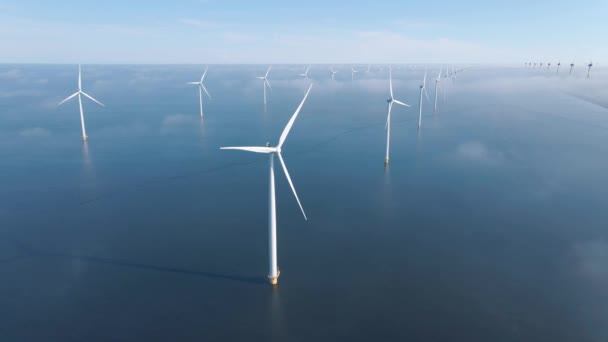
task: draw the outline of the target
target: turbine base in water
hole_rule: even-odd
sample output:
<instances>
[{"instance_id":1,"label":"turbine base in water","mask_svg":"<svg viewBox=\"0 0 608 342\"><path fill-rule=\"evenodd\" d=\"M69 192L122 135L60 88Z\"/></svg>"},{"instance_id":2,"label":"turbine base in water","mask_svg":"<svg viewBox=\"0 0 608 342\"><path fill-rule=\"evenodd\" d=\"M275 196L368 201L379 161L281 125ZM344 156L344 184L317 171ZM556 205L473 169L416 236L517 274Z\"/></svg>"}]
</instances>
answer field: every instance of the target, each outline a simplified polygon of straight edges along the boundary
<instances>
[{"instance_id":1,"label":"turbine base in water","mask_svg":"<svg viewBox=\"0 0 608 342\"><path fill-rule=\"evenodd\" d=\"M278 282L278 278L280 275L280 269L277 273L277 275L275 276L268 275L269 283L274 286L275 284L276 286Z\"/></svg>"},{"instance_id":2,"label":"turbine base in water","mask_svg":"<svg viewBox=\"0 0 608 342\"><path fill-rule=\"evenodd\" d=\"M384 164L385 166L389 164L389 159L385 159Z\"/></svg>"}]
</instances>

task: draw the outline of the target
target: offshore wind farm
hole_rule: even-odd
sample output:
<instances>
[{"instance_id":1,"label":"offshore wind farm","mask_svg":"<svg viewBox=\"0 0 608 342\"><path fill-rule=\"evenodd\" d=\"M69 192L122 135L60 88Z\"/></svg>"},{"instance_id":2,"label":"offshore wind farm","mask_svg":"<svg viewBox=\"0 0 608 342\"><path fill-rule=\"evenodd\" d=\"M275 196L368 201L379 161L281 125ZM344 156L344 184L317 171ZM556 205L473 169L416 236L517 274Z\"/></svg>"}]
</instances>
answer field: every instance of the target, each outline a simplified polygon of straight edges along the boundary
<instances>
[{"instance_id":1,"label":"offshore wind farm","mask_svg":"<svg viewBox=\"0 0 608 342\"><path fill-rule=\"evenodd\" d=\"M84 340L425 341L602 341L608 338L608 219L605 208L608 185L608 71L600 44L562 47L550 39L542 45L517 44L488 27L486 32L453 31L476 40L476 44L427 38L421 31L442 30L458 20L435 13L424 18L447 18L439 24L395 20L388 22L375 6L353 7L334 19L343 26L337 31L319 10L336 11L335 4L308 3L308 7L243 3L236 7L210 2L153 6L140 13L115 1L56 11L43 3L27 2L6 7L5 28L26 9L62 22L60 28L45 22L0 32L12 49L0 61L0 301L0 341ZM131 27L83 22L76 15L107 6L136 18ZM68 49L60 40L77 22L90 39L79 40L79 49ZM187 19L194 8L210 10L216 21ZM223 35L222 41L199 42L186 28L201 34ZM495 50L482 44L490 31L505 45ZM368 30L345 37L353 22L367 25ZM97 44L125 57L125 62L115 63ZM178 14L179 31L163 24L164 19ZM306 26L290 17L296 13L310 21ZM106 20L122 23L121 14L113 13ZM501 15L509 17L511 5L503 5ZM495 17L496 25L517 29ZM449 14L464 14L447 4ZM155 32L148 20L164 28ZM420 36L411 40L401 31Z\"/></svg>"}]
</instances>

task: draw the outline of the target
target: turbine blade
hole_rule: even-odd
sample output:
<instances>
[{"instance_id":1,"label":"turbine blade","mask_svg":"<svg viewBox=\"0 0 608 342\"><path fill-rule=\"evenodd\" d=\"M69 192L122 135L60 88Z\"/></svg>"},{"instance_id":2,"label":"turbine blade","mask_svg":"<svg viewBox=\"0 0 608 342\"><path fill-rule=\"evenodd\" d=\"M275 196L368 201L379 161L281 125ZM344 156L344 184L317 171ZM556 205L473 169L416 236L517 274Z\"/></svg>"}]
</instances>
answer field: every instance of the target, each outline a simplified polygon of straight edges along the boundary
<instances>
[{"instance_id":1,"label":"turbine blade","mask_svg":"<svg viewBox=\"0 0 608 342\"><path fill-rule=\"evenodd\" d=\"M411 106L407 104L397 100L393 100L393 102L406 107L411 107Z\"/></svg>"},{"instance_id":2,"label":"turbine blade","mask_svg":"<svg viewBox=\"0 0 608 342\"><path fill-rule=\"evenodd\" d=\"M282 153L277 153L278 156L284 171L286 177L291 188L295 198L298 204L305 219L306 220L308 219L307 218L303 208L299 199L297 193L293 184L286 166L281 154Z\"/></svg>"},{"instance_id":3,"label":"turbine blade","mask_svg":"<svg viewBox=\"0 0 608 342\"><path fill-rule=\"evenodd\" d=\"M386 119L385 130L389 129L388 128L388 124L389 122L392 109L392 103L393 102L389 103L388 108L387 121Z\"/></svg>"},{"instance_id":4,"label":"turbine blade","mask_svg":"<svg viewBox=\"0 0 608 342\"><path fill-rule=\"evenodd\" d=\"M202 83L206 75L208 68L208 66L207 66L201 78L200 83Z\"/></svg>"},{"instance_id":5,"label":"turbine blade","mask_svg":"<svg viewBox=\"0 0 608 342\"><path fill-rule=\"evenodd\" d=\"M392 76L392 70L389 70L389 86L391 99L393 99L394 98L393 93Z\"/></svg>"},{"instance_id":6,"label":"turbine blade","mask_svg":"<svg viewBox=\"0 0 608 342\"><path fill-rule=\"evenodd\" d=\"M312 87L312 83L311 83L304 97L289 121L283 131L280 137L278 145L278 149L280 149L284 143L290 130L298 115L301 109L309 94Z\"/></svg>"},{"instance_id":7,"label":"turbine blade","mask_svg":"<svg viewBox=\"0 0 608 342\"><path fill-rule=\"evenodd\" d=\"M202 83L201 86L202 88L209 98L210 100L211 98L211 97L209 93L206 89L204 85Z\"/></svg>"},{"instance_id":8,"label":"turbine blade","mask_svg":"<svg viewBox=\"0 0 608 342\"><path fill-rule=\"evenodd\" d=\"M423 88L427 101L428 102L430 103L430 99L427 92L426 87Z\"/></svg>"},{"instance_id":9,"label":"turbine blade","mask_svg":"<svg viewBox=\"0 0 608 342\"><path fill-rule=\"evenodd\" d=\"M81 95L82 94L91 100L104 107L105 107L105 105L95 99L91 96L87 94L86 93L81 91Z\"/></svg>"},{"instance_id":10,"label":"turbine blade","mask_svg":"<svg viewBox=\"0 0 608 342\"><path fill-rule=\"evenodd\" d=\"M73 98L79 94L79 92L77 92L73 94L68 97L59 103L58 106L62 105L64 103Z\"/></svg>"},{"instance_id":11,"label":"turbine blade","mask_svg":"<svg viewBox=\"0 0 608 342\"><path fill-rule=\"evenodd\" d=\"M258 79L262 79L262 80L266 78L261 76L259 77L255 77Z\"/></svg>"},{"instance_id":12,"label":"turbine blade","mask_svg":"<svg viewBox=\"0 0 608 342\"><path fill-rule=\"evenodd\" d=\"M267 79L263 79L265 80L265 84L268 86L271 91L272 91L272 88L268 80Z\"/></svg>"},{"instance_id":13,"label":"turbine blade","mask_svg":"<svg viewBox=\"0 0 608 342\"><path fill-rule=\"evenodd\" d=\"M188 82L185 84L198 85L201 83L199 82Z\"/></svg>"},{"instance_id":14,"label":"turbine blade","mask_svg":"<svg viewBox=\"0 0 608 342\"><path fill-rule=\"evenodd\" d=\"M247 146L239 146L235 147L222 147L219 149L224 150L239 150L258 153L266 153L264 154L273 153L277 151L278 150L274 147L267 147Z\"/></svg>"},{"instance_id":15,"label":"turbine blade","mask_svg":"<svg viewBox=\"0 0 608 342\"><path fill-rule=\"evenodd\" d=\"M81 66L79 63L78 68L78 90L80 91L82 87L81 84Z\"/></svg>"},{"instance_id":16,"label":"turbine blade","mask_svg":"<svg viewBox=\"0 0 608 342\"><path fill-rule=\"evenodd\" d=\"M270 65L265 75L265 79L268 75L270 70L271 70L271 67Z\"/></svg>"}]
</instances>

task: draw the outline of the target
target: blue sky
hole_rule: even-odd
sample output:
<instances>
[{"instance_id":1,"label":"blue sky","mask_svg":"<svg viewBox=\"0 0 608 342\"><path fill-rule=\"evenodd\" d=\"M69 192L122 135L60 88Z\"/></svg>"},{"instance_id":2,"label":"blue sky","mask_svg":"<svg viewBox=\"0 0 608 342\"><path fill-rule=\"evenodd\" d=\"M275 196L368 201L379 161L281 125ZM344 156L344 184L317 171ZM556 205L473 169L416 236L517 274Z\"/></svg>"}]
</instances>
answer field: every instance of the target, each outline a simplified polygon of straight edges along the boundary
<instances>
[{"instance_id":1,"label":"blue sky","mask_svg":"<svg viewBox=\"0 0 608 342\"><path fill-rule=\"evenodd\" d=\"M608 30L608 1L569 2L565 1L503 1L499 3L465 0L456 2L426 1L300 1L204 0L170 1L117 0L93 1L3 0L0 4L0 40L3 45L0 62L49 63L376 63L444 62L451 63L505 62L522 63L527 60L600 61L608 61L608 48L606 42Z\"/></svg>"}]
</instances>

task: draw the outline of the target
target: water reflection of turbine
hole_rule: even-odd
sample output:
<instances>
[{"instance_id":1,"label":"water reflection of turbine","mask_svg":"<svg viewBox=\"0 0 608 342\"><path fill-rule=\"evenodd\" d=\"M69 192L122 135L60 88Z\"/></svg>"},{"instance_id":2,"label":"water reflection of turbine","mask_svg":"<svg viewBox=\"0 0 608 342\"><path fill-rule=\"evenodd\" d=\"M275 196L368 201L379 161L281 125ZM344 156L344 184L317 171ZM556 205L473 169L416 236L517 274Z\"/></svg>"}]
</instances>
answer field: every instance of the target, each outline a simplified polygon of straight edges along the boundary
<instances>
[{"instance_id":1,"label":"water reflection of turbine","mask_svg":"<svg viewBox=\"0 0 608 342\"><path fill-rule=\"evenodd\" d=\"M91 158L87 141L85 140L83 143L83 174L84 178L85 186L82 187L85 189L90 188L92 196L95 195L96 183L96 176L94 170L93 164Z\"/></svg>"},{"instance_id":2,"label":"water reflection of turbine","mask_svg":"<svg viewBox=\"0 0 608 342\"><path fill-rule=\"evenodd\" d=\"M273 340L277 340L282 339L285 335L283 327L284 327L283 320L283 312L281 307L279 287L272 287L270 308L271 312L270 311L271 332Z\"/></svg>"}]
</instances>

